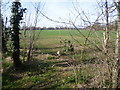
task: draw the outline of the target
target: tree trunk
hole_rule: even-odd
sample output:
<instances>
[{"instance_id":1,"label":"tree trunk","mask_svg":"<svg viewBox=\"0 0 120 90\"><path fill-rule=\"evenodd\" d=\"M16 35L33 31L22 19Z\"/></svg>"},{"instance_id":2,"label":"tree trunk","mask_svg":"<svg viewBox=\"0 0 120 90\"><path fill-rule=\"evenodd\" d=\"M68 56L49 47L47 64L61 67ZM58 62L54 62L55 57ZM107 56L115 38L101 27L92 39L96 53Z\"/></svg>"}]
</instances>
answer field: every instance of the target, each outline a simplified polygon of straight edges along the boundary
<instances>
[{"instance_id":1,"label":"tree trunk","mask_svg":"<svg viewBox=\"0 0 120 90\"><path fill-rule=\"evenodd\" d=\"M19 67L21 64L21 62L19 58L20 54L20 52L19 47L20 49L19 40L19 28L14 28L16 27L13 28L15 32L13 36L14 37L13 48L13 55L12 56L14 61L15 67Z\"/></svg>"},{"instance_id":2,"label":"tree trunk","mask_svg":"<svg viewBox=\"0 0 120 90\"><path fill-rule=\"evenodd\" d=\"M7 18L6 17L5 26L4 24L3 17L2 19L2 51L4 54L7 50L7 31L6 26L7 22Z\"/></svg>"},{"instance_id":3,"label":"tree trunk","mask_svg":"<svg viewBox=\"0 0 120 90\"><path fill-rule=\"evenodd\" d=\"M1 11L0 13L0 59L1 59L2 47L2 20ZM0 2L0 10L1 8L1 0Z\"/></svg>"},{"instance_id":4,"label":"tree trunk","mask_svg":"<svg viewBox=\"0 0 120 90\"><path fill-rule=\"evenodd\" d=\"M27 61L30 61L31 57L32 45L32 44L31 42L27 53Z\"/></svg>"},{"instance_id":5,"label":"tree trunk","mask_svg":"<svg viewBox=\"0 0 120 90\"><path fill-rule=\"evenodd\" d=\"M108 1L106 0L105 5L105 10L106 8L105 12L106 10L106 24L105 33L103 33L104 39L103 45L104 53L107 54L108 52L108 47L109 35L109 14L108 10L109 12L108 5Z\"/></svg>"},{"instance_id":6,"label":"tree trunk","mask_svg":"<svg viewBox=\"0 0 120 90\"><path fill-rule=\"evenodd\" d=\"M15 68L17 68L21 66L21 62L19 58L20 54L20 49L19 51L20 45L19 40L20 42L19 37L20 24L19 26L20 23L20 20L22 20L23 15L22 17L23 12L20 11L21 7L21 3L19 1L15 0L12 5L12 9L11 24L12 27L11 32L12 40L13 50L12 57L14 64Z\"/></svg>"},{"instance_id":7,"label":"tree trunk","mask_svg":"<svg viewBox=\"0 0 120 90\"><path fill-rule=\"evenodd\" d=\"M120 88L120 0L118 1L118 5L117 3L116 5L118 12L118 20L117 24L118 26L117 31L116 40L115 47L116 45L115 52L115 59L113 69L113 80L112 78L113 82L112 80L113 86L113 88Z\"/></svg>"},{"instance_id":8,"label":"tree trunk","mask_svg":"<svg viewBox=\"0 0 120 90\"><path fill-rule=\"evenodd\" d=\"M119 0L118 5L118 28L117 33L116 46L116 53L117 67L118 73L117 84L117 88L120 88L120 0Z\"/></svg>"}]
</instances>

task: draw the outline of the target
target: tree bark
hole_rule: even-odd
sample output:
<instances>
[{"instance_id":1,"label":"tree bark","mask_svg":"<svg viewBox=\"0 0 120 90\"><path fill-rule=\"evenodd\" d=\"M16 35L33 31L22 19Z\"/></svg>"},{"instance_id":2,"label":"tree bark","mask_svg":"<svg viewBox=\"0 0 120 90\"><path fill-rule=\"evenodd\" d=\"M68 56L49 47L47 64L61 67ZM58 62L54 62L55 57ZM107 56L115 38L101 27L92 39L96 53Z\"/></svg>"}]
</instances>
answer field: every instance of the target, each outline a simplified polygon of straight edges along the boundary
<instances>
[{"instance_id":1,"label":"tree bark","mask_svg":"<svg viewBox=\"0 0 120 90\"><path fill-rule=\"evenodd\" d=\"M20 54L20 49L19 51L20 46L19 39L19 33L20 27L19 29L20 25L19 26L20 22L21 18L22 20L22 16L20 16L20 11L19 10L21 6L21 3L16 1L16 0L13 2L12 9L12 15L11 19L12 33L11 32L12 36L11 34L12 38L13 51L12 56L15 68L17 68L21 66L21 62L19 58Z\"/></svg>"},{"instance_id":2,"label":"tree bark","mask_svg":"<svg viewBox=\"0 0 120 90\"><path fill-rule=\"evenodd\" d=\"M106 0L105 5L106 17L106 24L105 33L103 33L104 39L103 45L104 43L103 48L106 55L108 52L108 47L109 35L109 14L108 1Z\"/></svg>"},{"instance_id":3,"label":"tree bark","mask_svg":"<svg viewBox=\"0 0 120 90\"><path fill-rule=\"evenodd\" d=\"M116 5L118 13L118 20L117 25L118 29L117 27L116 41L115 46L116 46L115 49L115 59L113 69L113 80L112 78L113 82L112 80L113 86L113 88L120 88L120 0L119 0L117 4L116 2Z\"/></svg>"},{"instance_id":4,"label":"tree bark","mask_svg":"<svg viewBox=\"0 0 120 90\"><path fill-rule=\"evenodd\" d=\"M1 59L2 47L2 20L1 11L0 13L0 59ZM0 2L0 12L1 10L1 0Z\"/></svg>"},{"instance_id":5,"label":"tree bark","mask_svg":"<svg viewBox=\"0 0 120 90\"><path fill-rule=\"evenodd\" d=\"M0 13L0 90L2 90L2 27L3 29L2 24L2 20L1 11ZM1 10L1 0L0 2L0 12Z\"/></svg>"},{"instance_id":6,"label":"tree bark","mask_svg":"<svg viewBox=\"0 0 120 90\"><path fill-rule=\"evenodd\" d=\"M119 0L118 5L118 27L117 34L116 47L116 55L117 65L118 73L117 84L117 88L120 88L120 0Z\"/></svg>"}]
</instances>

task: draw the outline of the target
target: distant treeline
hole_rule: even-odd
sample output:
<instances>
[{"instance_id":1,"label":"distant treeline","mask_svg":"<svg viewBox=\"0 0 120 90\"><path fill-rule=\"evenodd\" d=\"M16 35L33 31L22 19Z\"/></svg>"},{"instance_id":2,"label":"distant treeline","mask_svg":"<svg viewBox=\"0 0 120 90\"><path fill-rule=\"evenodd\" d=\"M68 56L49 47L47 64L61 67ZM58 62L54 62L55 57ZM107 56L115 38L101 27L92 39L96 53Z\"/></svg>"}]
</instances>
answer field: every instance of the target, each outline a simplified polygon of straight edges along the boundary
<instances>
[{"instance_id":1,"label":"distant treeline","mask_svg":"<svg viewBox=\"0 0 120 90\"><path fill-rule=\"evenodd\" d=\"M61 27L54 27L56 28L52 27L42 27L44 28L38 27L22 27L21 30L61 30L66 29L71 30L75 30L75 28L71 28ZM83 28L78 28L81 29L85 29Z\"/></svg>"},{"instance_id":2,"label":"distant treeline","mask_svg":"<svg viewBox=\"0 0 120 90\"><path fill-rule=\"evenodd\" d=\"M20 29L22 30L64 30L65 29L70 30L74 30L77 28L72 27L41 27L43 28L39 27L33 27L35 26L28 27L26 26L25 28L25 26ZM107 25L103 24L96 22L98 23L95 23L89 26L87 26L83 28L79 28L76 29L82 30L92 30L90 29L94 30L92 29L97 30L105 30L106 26ZM117 27L116 22L117 21L112 21L114 22L109 23L109 30L116 30Z\"/></svg>"}]
</instances>

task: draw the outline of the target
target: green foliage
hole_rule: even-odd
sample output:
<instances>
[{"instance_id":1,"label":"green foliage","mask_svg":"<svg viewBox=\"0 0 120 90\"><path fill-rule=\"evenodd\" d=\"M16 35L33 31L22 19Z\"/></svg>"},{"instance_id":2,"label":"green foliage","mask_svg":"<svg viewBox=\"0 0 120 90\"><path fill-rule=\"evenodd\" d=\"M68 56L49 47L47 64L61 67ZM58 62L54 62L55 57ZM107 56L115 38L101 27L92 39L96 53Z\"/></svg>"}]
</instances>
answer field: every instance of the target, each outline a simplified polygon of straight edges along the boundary
<instances>
[{"instance_id":1,"label":"green foliage","mask_svg":"<svg viewBox=\"0 0 120 90\"><path fill-rule=\"evenodd\" d=\"M11 9L12 15L10 19L11 27L12 25L11 32L11 40L14 42L15 39L16 41L15 36L15 35L19 35L20 33L19 34L20 26L20 21L23 20L23 13L25 13L26 9L25 7L24 10L21 6L21 3L19 2L13 2L12 4L12 8ZM13 43L13 45L14 45L14 44Z\"/></svg>"},{"instance_id":2,"label":"green foliage","mask_svg":"<svg viewBox=\"0 0 120 90\"><path fill-rule=\"evenodd\" d=\"M19 67L21 64L21 62L19 58L20 54L20 49L19 51L20 46L19 41L20 41L19 36L20 32L19 34L20 26L20 22L23 18L23 13L25 13L26 7L24 10L21 6L21 3L19 2L13 2L12 4L12 8L11 9L12 15L10 21L12 27L11 28L11 35L12 47L13 49L12 56L14 63L15 67Z\"/></svg>"},{"instance_id":3,"label":"green foliage","mask_svg":"<svg viewBox=\"0 0 120 90\"><path fill-rule=\"evenodd\" d=\"M76 72L71 74L64 78L63 82L60 86L60 88L65 88L69 87L76 88L77 86L75 85L84 85L89 83L91 78L93 78L91 76L80 71L78 71ZM83 71L83 70L82 69L82 71Z\"/></svg>"},{"instance_id":4,"label":"green foliage","mask_svg":"<svg viewBox=\"0 0 120 90\"><path fill-rule=\"evenodd\" d=\"M7 17L6 19L5 26L4 24L3 17L2 19L2 52L4 53L8 51L7 47L7 43L9 35L9 30L10 29L6 28L7 21Z\"/></svg>"},{"instance_id":5,"label":"green foliage","mask_svg":"<svg viewBox=\"0 0 120 90\"><path fill-rule=\"evenodd\" d=\"M75 83L75 77L73 76L69 76L71 77L67 77L65 81L67 83Z\"/></svg>"},{"instance_id":6,"label":"green foliage","mask_svg":"<svg viewBox=\"0 0 120 90\"><path fill-rule=\"evenodd\" d=\"M88 57L90 58L85 58L81 61L85 64L89 64L87 63L96 64L100 62L98 62L96 57L90 57L92 58Z\"/></svg>"},{"instance_id":7,"label":"green foliage","mask_svg":"<svg viewBox=\"0 0 120 90\"><path fill-rule=\"evenodd\" d=\"M3 55L3 58L10 57L12 56L12 52L9 50L10 51L6 51Z\"/></svg>"},{"instance_id":8,"label":"green foliage","mask_svg":"<svg viewBox=\"0 0 120 90\"><path fill-rule=\"evenodd\" d=\"M73 83L80 84L85 83L83 84L90 82L88 81L90 77L87 75L86 75L79 73L75 74L77 75L68 76L65 80L64 82L67 83Z\"/></svg>"},{"instance_id":9,"label":"green foliage","mask_svg":"<svg viewBox=\"0 0 120 90\"><path fill-rule=\"evenodd\" d=\"M74 51L74 47L72 42L69 40L65 39L65 40L59 42L61 43L65 46L64 47L63 51L66 52L70 51L73 52Z\"/></svg>"},{"instance_id":10,"label":"green foliage","mask_svg":"<svg viewBox=\"0 0 120 90\"><path fill-rule=\"evenodd\" d=\"M109 88L112 83L110 80L105 80L104 85L105 87Z\"/></svg>"},{"instance_id":11,"label":"green foliage","mask_svg":"<svg viewBox=\"0 0 120 90\"><path fill-rule=\"evenodd\" d=\"M57 58L53 56L49 56L48 59L48 60L55 59Z\"/></svg>"},{"instance_id":12,"label":"green foliage","mask_svg":"<svg viewBox=\"0 0 120 90\"><path fill-rule=\"evenodd\" d=\"M51 64L53 63L47 62L34 60L35 61L25 62L23 66L23 68L22 66L20 70L14 70L14 71L10 69L11 67L8 68L9 67L7 66L9 65L4 65L8 62L5 62L3 67L9 69L10 72L6 71L3 72L3 89L14 88L28 88L32 86L36 87L38 85L46 84L48 82L54 82L52 78L54 78L53 75L55 71L55 69L51 67ZM48 86L51 87L55 85L53 85Z\"/></svg>"},{"instance_id":13,"label":"green foliage","mask_svg":"<svg viewBox=\"0 0 120 90\"><path fill-rule=\"evenodd\" d=\"M11 63L7 62L2 61L4 62L2 64L3 70L5 68L9 68L13 66Z\"/></svg>"},{"instance_id":14,"label":"green foliage","mask_svg":"<svg viewBox=\"0 0 120 90\"><path fill-rule=\"evenodd\" d=\"M118 14L120 17L120 1L118 1L118 5L117 10L118 8Z\"/></svg>"}]
</instances>

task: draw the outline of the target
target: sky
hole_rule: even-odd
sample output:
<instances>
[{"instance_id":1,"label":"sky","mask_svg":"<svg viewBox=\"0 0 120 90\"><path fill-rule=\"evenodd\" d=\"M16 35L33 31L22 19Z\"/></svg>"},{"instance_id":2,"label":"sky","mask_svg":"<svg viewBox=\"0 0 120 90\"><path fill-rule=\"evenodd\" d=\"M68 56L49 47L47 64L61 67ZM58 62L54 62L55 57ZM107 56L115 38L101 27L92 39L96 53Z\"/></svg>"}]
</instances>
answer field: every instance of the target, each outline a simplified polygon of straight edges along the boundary
<instances>
[{"instance_id":1,"label":"sky","mask_svg":"<svg viewBox=\"0 0 120 90\"><path fill-rule=\"evenodd\" d=\"M96 19L98 15L97 1L100 1L98 0L20 0L22 5L22 7L27 8L27 10L25 14L24 15L24 22L26 22L26 25L29 26L34 26L35 16L35 6L37 6L39 2L41 2L40 7L41 12L46 16L51 19L57 21L62 22L66 22L66 23L70 22L74 22L75 24L79 26L82 26L86 23L82 23L84 22L80 19L80 17L76 19L76 18L80 12L81 14L83 9L84 11L84 12L87 17L87 18L84 16L80 16L86 20L87 19L89 19L89 21L94 22ZM48 19L42 15L40 13L37 18L38 21L37 24L38 27L51 27L66 26L70 26L72 25L61 23L57 23ZM10 3L3 9L4 17L9 16L11 15L10 11L11 5L12 4ZM4 0L3 2L6 3L9 1L11 2L11 0Z\"/></svg>"}]
</instances>

